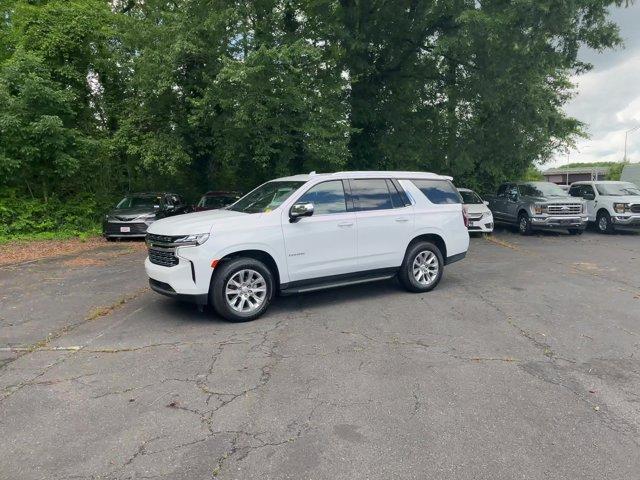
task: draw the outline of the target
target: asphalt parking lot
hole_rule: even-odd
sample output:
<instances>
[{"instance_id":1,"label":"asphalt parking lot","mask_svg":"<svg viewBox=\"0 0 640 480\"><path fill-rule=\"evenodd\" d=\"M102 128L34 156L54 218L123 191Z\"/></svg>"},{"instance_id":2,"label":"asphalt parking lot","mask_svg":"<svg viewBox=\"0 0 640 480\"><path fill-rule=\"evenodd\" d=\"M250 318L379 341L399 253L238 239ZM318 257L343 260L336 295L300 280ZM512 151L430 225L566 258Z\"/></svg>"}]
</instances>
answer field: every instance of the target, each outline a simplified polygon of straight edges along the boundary
<instances>
[{"instance_id":1,"label":"asphalt parking lot","mask_svg":"<svg viewBox=\"0 0 640 480\"><path fill-rule=\"evenodd\" d=\"M408 294L392 281L275 300L267 315L253 323L233 324L148 291L142 263L144 252L118 244L73 256L0 269L0 477L4 479L382 479L634 479L640 477L640 234L604 236L589 232L580 237L552 234L524 237L502 230L491 239L473 238L468 259L448 267L440 287L427 295Z\"/></svg>"}]
</instances>

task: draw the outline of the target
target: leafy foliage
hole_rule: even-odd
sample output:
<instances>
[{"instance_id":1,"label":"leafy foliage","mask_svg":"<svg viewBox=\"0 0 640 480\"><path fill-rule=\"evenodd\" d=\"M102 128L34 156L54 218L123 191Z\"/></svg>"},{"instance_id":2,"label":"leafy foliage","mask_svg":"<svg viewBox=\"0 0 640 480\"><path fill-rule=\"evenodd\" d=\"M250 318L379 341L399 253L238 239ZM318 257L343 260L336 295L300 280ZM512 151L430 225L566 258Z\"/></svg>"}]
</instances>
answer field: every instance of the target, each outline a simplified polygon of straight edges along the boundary
<instances>
[{"instance_id":1,"label":"leafy foliage","mask_svg":"<svg viewBox=\"0 0 640 480\"><path fill-rule=\"evenodd\" d=\"M131 190L176 189L193 198L207 188L246 190L271 177L313 170L362 169L417 169L452 174L459 184L486 191L507 178L521 177L583 133L581 123L565 115L561 107L573 94L572 76L591 68L577 57L580 45L602 50L620 44L617 27L608 20L608 7L623 4L623 0L523 0L519 2L458 0L433 1L339 0L2 0L0 7L0 191L12 192L3 196L2 209L25 197L25 211L38 211L53 229L61 227L50 203L109 198ZM12 220L12 232L46 228L24 220ZM100 206L84 212L94 222Z\"/></svg>"}]
</instances>

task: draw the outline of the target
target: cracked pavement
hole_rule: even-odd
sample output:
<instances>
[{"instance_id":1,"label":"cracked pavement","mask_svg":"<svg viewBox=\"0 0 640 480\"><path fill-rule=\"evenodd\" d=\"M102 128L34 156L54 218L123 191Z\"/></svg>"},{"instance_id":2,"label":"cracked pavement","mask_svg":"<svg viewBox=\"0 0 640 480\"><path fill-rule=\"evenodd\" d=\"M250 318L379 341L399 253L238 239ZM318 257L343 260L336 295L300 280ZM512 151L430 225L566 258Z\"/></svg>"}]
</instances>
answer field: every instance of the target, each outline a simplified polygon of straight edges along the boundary
<instances>
[{"instance_id":1,"label":"cracked pavement","mask_svg":"<svg viewBox=\"0 0 640 480\"><path fill-rule=\"evenodd\" d=\"M640 233L603 236L589 232L581 237L543 233L524 238L501 229L492 239L473 238L468 258L447 268L441 285L428 295L404 293L393 281L277 299L265 317L251 323L235 324L148 291L143 266L144 253L119 247L80 253L81 261L55 259L0 269L0 468L0 478L39 479L427 479L632 479L640 476Z\"/></svg>"}]
</instances>

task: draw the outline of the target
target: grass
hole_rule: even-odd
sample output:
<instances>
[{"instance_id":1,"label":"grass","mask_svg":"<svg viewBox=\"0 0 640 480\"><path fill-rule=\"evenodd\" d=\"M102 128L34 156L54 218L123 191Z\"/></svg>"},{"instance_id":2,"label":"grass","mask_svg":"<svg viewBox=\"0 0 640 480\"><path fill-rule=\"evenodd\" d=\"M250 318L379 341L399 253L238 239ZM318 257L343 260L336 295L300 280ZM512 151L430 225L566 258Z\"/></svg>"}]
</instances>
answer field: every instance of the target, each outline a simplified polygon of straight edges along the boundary
<instances>
[{"instance_id":1,"label":"grass","mask_svg":"<svg viewBox=\"0 0 640 480\"><path fill-rule=\"evenodd\" d=\"M0 245L9 243L20 242L55 240L79 239L81 241L86 241L87 239L101 235L101 229L99 225L96 225L88 230L83 231L73 230L64 230L44 232L23 233L7 235L0 235Z\"/></svg>"}]
</instances>

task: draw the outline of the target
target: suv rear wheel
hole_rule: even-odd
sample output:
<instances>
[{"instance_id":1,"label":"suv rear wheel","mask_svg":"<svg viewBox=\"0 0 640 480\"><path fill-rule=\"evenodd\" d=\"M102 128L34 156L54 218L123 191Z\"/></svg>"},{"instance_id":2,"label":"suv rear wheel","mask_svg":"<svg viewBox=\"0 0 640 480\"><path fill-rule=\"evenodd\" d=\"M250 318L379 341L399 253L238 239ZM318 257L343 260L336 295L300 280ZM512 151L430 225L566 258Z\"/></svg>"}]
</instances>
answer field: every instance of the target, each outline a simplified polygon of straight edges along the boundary
<instances>
[{"instance_id":1,"label":"suv rear wheel","mask_svg":"<svg viewBox=\"0 0 640 480\"><path fill-rule=\"evenodd\" d=\"M443 257L438 247L431 243L424 241L420 241L410 246L406 254L398 274L398 277L401 283L408 291L417 293L429 291L436 287L442 276L444 265Z\"/></svg>"},{"instance_id":2,"label":"suv rear wheel","mask_svg":"<svg viewBox=\"0 0 640 480\"><path fill-rule=\"evenodd\" d=\"M210 300L219 315L232 322L241 322L254 320L265 312L273 298L274 286L273 274L263 262L252 258L240 257L229 261L221 262L220 266L214 277L210 290Z\"/></svg>"}]
</instances>

